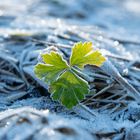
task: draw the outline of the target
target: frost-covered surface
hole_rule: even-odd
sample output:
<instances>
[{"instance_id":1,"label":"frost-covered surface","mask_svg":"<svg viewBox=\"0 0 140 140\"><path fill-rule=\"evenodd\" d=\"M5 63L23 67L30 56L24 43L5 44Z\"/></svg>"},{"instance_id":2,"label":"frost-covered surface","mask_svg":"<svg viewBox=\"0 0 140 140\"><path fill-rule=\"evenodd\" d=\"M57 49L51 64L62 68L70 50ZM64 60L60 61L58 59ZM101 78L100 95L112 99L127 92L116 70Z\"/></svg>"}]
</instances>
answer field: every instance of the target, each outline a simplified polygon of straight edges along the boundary
<instances>
[{"instance_id":1,"label":"frost-covered surface","mask_svg":"<svg viewBox=\"0 0 140 140\"><path fill-rule=\"evenodd\" d=\"M116 140L124 139L128 140L133 139L139 139L139 128L140 130L139 124L140 122L134 123L132 121L124 120L119 120L115 121L111 120L109 116L107 115L99 115L98 118L86 120L81 119L77 117L72 116L56 115L51 113L47 110L38 111L29 107L23 107L25 108L15 109L10 109L4 112L0 112L0 118L1 124L0 122L1 129L0 127L1 134L0 132L0 137L2 140L7 139L13 140L14 139L42 139L40 140L49 139L59 139L78 140L76 139L84 140L88 139L90 140L95 139L93 140L104 139L108 139L109 136L111 140L112 139Z\"/></svg>"},{"instance_id":2,"label":"frost-covered surface","mask_svg":"<svg viewBox=\"0 0 140 140\"><path fill-rule=\"evenodd\" d=\"M0 2L0 139L4 140L37 139L43 140L46 139L77 139L89 140L92 139L112 139L117 140L124 139L129 140L133 139L140 140L140 107L139 103L140 99L134 97L137 95L132 92L140 93L140 52L139 45L140 31L139 27L140 19L140 0L114 0L109 2L106 0L73 0L69 1L61 0L21 0L5 0ZM95 67L88 66L84 71L90 78L88 78L91 88L91 92L96 92L96 94L87 96L86 100L82 102L89 110L97 113L97 118L79 107L72 110L68 110L63 107L57 102L52 101L49 96L46 85L35 77L33 73L33 66L37 63L37 59L40 52L44 52L47 47L54 46L61 52L67 60L70 53L70 48L73 43L80 41L92 41L95 47L101 49L102 53L113 63L105 66L102 70ZM129 83L129 85L124 82L118 73ZM116 66L116 73L111 69Z\"/></svg>"}]
</instances>

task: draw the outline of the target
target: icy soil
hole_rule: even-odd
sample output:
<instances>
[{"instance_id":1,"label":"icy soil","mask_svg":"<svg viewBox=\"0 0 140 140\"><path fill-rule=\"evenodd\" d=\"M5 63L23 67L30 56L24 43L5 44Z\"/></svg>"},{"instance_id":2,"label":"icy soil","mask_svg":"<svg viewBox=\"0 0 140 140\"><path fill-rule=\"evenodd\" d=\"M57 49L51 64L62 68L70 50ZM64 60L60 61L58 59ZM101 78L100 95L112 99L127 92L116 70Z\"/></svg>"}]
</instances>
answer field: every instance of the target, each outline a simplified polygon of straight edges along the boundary
<instances>
[{"instance_id":1,"label":"icy soil","mask_svg":"<svg viewBox=\"0 0 140 140\"><path fill-rule=\"evenodd\" d=\"M94 42L96 46L103 50L106 55L113 55L118 59L113 63L121 74L129 77L124 77L140 92L140 76L139 69L140 43L140 0L114 0L110 1L104 0L68 0L70 1L60 0L8 0L0 1L0 67L1 65L0 78L0 139L5 140L17 140L38 139L42 140L47 139L53 140L54 139L60 140L71 139L75 140L110 139L119 140L123 139L128 140L140 140L140 106L136 101L129 98L123 100L125 92L121 95L120 100L109 100L106 96L105 104L105 108L100 100L95 98L93 102L98 102L94 106L93 110L99 112L98 117L92 116L87 117L83 110L77 113L73 110L67 110L58 103L53 101L48 97L49 93L45 90L48 86L41 84L45 89L43 89L39 85L28 90L25 85L28 85L22 74L26 72L30 74L29 66L34 64L37 62L31 61L37 58L38 52L45 47L38 43L37 45L30 42L30 37L35 37L35 39L42 40L49 42L71 45L76 41L89 39ZM113 110L106 110L107 107L111 101L115 103ZM111 93L117 94L120 89L121 85L116 85L117 89L114 91L110 90ZM29 75L25 75L31 85L36 85L33 83L37 80L31 81ZM17 83L20 85L10 89L12 81L14 84ZM11 70L6 66L4 66L10 63L14 70ZM69 51L64 49L61 51L69 56ZM14 78L4 81L3 78L8 79L8 76ZM123 61L130 61L127 65ZM129 71L129 67L136 71ZM17 92L19 89L24 89L23 91ZM78 33L80 33L80 37L76 37ZM17 74L16 78L11 74ZM21 70L21 75L17 72ZM94 36L89 37L90 33ZM116 108L120 105L120 109ZM121 108L122 103L124 108ZM25 65L24 69L21 68ZM8 75L6 78L3 76ZM26 71L26 65L28 69ZM98 109L101 105L102 107Z\"/></svg>"}]
</instances>

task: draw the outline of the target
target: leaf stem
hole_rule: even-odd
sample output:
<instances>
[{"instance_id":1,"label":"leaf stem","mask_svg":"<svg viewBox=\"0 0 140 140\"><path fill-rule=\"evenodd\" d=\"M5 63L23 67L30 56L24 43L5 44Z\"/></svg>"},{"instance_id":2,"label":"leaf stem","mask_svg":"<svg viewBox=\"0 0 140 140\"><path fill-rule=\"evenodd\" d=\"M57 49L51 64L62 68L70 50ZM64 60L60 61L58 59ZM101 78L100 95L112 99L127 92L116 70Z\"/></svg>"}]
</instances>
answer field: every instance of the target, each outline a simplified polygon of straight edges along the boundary
<instances>
[{"instance_id":1,"label":"leaf stem","mask_svg":"<svg viewBox=\"0 0 140 140\"><path fill-rule=\"evenodd\" d=\"M83 118L89 120L89 119L93 119L93 116L94 118L98 116L98 112L96 112L92 110L91 110L86 106L81 103L78 104L78 105L73 108L74 112Z\"/></svg>"}]
</instances>

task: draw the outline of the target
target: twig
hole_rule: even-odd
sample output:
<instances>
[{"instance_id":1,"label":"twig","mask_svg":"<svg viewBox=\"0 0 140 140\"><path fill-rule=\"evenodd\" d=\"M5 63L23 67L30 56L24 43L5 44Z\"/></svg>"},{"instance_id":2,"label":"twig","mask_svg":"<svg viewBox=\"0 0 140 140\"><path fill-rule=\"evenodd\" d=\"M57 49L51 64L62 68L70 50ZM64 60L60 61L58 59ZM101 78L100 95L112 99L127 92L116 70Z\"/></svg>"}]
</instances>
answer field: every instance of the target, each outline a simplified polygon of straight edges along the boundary
<instances>
[{"instance_id":1,"label":"twig","mask_svg":"<svg viewBox=\"0 0 140 140\"><path fill-rule=\"evenodd\" d=\"M113 83L109 85L108 86L101 90L97 93L91 97L89 98L85 101L84 100L83 104L89 103L87 102L89 101L96 97L97 96L98 96L103 93L107 91L109 89L115 84Z\"/></svg>"},{"instance_id":2,"label":"twig","mask_svg":"<svg viewBox=\"0 0 140 140\"><path fill-rule=\"evenodd\" d=\"M60 44L56 43L52 43L45 41L38 40L34 39L31 40L34 42L35 42L47 45L52 46L54 46L60 48L65 48L70 49L72 48L68 45Z\"/></svg>"},{"instance_id":3,"label":"twig","mask_svg":"<svg viewBox=\"0 0 140 140\"><path fill-rule=\"evenodd\" d=\"M113 78L119 83L128 91L131 93L130 96L132 95L139 104L140 100L140 94L133 86L128 83L126 79L123 78L113 64L108 60L107 60L101 68L106 72L109 73L112 77Z\"/></svg>"}]
</instances>

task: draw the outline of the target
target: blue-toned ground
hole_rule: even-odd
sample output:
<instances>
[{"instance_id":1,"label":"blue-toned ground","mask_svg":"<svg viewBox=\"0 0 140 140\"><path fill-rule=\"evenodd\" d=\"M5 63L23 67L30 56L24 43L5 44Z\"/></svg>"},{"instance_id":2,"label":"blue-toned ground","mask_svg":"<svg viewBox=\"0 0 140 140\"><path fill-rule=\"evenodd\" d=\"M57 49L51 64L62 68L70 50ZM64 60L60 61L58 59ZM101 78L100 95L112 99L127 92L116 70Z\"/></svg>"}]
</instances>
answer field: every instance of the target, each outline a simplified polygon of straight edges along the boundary
<instances>
[{"instance_id":1,"label":"blue-toned ground","mask_svg":"<svg viewBox=\"0 0 140 140\"><path fill-rule=\"evenodd\" d=\"M127 140L140 140L140 107L139 103L140 99L133 98L132 88L134 88L139 95L140 91L140 6L140 0L66 0L1 0L0 3L0 140L25 140L30 139L37 140L54 139L61 140L65 139L72 140L111 140L109 139L118 140L124 139ZM56 45L61 53L62 53L67 59L71 51L66 46L70 46L79 41L92 41L94 45L97 49L101 49L103 53L112 63L116 67L117 71L132 87L125 86L115 74L113 75L110 71L110 66L106 68L107 73L96 68L87 67L84 72L91 78L88 82L90 83L91 91L99 94L93 94L94 98L85 104L91 111L99 112L97 117L91 115L90 113L80 109L67 110L58 103L51 100L48 93L47 86L36 78L33 73L33 67L37 62L38 54L48 47ZM90 94L87 99L92 96Z\"/></svg>"}]
</instances>

